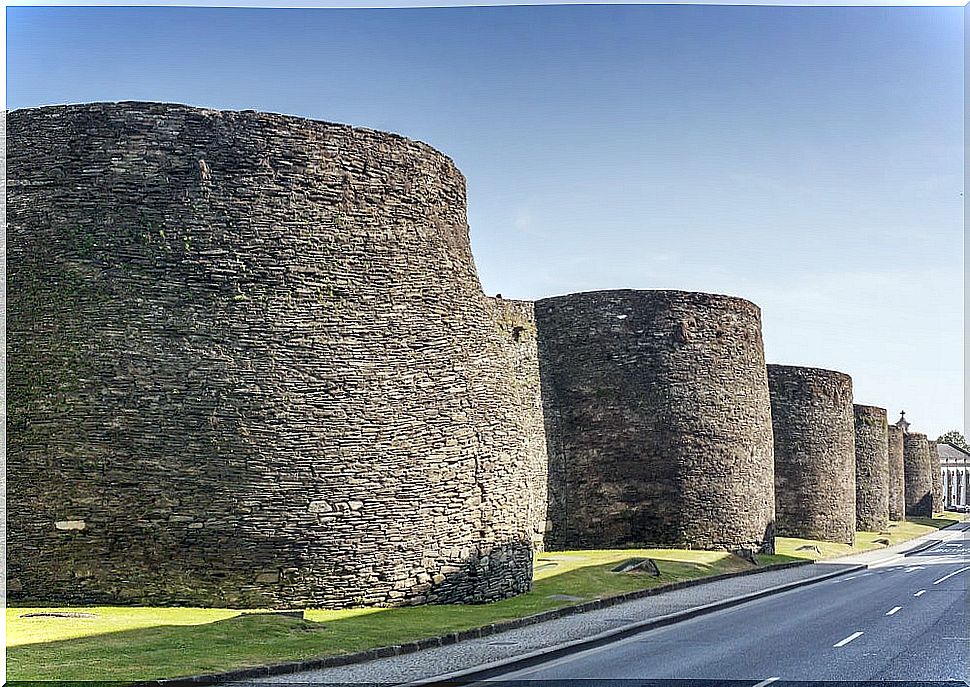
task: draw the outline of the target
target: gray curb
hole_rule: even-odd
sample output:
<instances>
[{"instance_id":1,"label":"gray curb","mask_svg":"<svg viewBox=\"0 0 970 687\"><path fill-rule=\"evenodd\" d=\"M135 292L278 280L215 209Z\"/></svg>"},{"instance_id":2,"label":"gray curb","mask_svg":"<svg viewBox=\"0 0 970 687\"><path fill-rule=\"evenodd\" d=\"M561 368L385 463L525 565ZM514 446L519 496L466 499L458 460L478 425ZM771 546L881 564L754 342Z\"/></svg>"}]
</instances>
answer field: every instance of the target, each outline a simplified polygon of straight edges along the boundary
<instances>
[{"instance_id":1,"label":"gray curb","mask_svg":"<svg viewBox=\"0 0 970 687\"><path fill-rule=\"evenodd\" d=\"M258 678L360 663L376 659L407 654L426 649L453 644L572 615L605 608L629 601L726 579L814 564L814 561L806 560L682 581L650 589L640 590L552 610L533 615L414 641L403 644L380 647L352 653L329 656L313 659L176 678L152 680L132 683L131 687L180 687L194 685L210 685L239 680ZM814 581L834 576L830 574L810 579Z\"/></svg>"},{"instance_id":2,"label":"gray curb","mask_svg":"<svg viewBox=\"0 0 970 687\"><path fill-rule=\"evenodd\" d=\"M942 544L942 540L929 540L929 541L914 548L909 550L902 554L905 558L919 553L924 552Z\"/></svg>"}]
</instances>

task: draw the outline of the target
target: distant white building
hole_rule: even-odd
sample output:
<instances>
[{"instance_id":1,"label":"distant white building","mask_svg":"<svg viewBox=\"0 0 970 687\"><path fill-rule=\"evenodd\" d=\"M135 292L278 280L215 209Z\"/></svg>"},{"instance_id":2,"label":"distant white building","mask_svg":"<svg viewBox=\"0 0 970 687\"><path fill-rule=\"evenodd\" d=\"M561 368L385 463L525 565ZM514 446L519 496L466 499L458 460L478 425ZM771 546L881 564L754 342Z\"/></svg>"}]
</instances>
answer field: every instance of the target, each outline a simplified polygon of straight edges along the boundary
<instances>
[{"instance_id":1,"label":"distant white building","mask_svg":"<svg viewBox=\"0 0 970 687\"><path fill-rule=\"evenodd\" d=\"M942 474L942 482L945 506L962 505L968 505L968 491L970 491L970 452L948 443L939 443L938 448Z\"/></svg>"}]
</instances>

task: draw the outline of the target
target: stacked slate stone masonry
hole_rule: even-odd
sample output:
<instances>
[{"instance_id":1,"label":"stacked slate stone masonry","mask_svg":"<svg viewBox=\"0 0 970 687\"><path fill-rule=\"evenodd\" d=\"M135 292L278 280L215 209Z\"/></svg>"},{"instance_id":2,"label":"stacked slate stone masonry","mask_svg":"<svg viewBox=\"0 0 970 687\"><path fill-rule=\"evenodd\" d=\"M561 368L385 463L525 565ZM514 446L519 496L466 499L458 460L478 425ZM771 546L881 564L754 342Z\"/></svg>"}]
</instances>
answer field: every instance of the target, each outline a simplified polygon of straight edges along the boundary
<instances>
[{"instance_id":1,"label":"stacked slate stone masonry","mask_svg":"<svg viewBox=\"0 0 970 687\"><path fill-rule=\"evenodd\" d=\"M906 432L904 438L905 505L906 516L915 517L920 516L931 517L934 510L933 477L933 469L928 440L925 434Z\"/></svg>"},{"instance_id":2,"label":"stacked slate stone masonry","mask_svg":"<svg viewBox=\"0 0 970 687\"><path fill-rule=\"evenodd\" d=\"M780 535L853 544L856 530L856 479L855 434L851 377L843 373L815 368L779 365L767 365L774 433L774 455L777 531Z\"/></svg>"},{"instance_id":3,"label":"stacked slate stone masonry","mask_svg":"<svg viewBox=\"0 0 970 687\"><path fill-rule=\"evenodd\" d=\"M549 455L549 546L555 548L658 546L739 549L774 551L774 508L771 423L759 309L748 301L731 297L687 292L618 290L581 293L540 300L535 304Z\"/></svg>"},{"instance_id":4,"label":"stacked slate stone masonry","mask_svg":"<svg viewBox=\"0 0 970 687\"><path fill-rule=\"evenodd\" d=\"M535 317L535 304L529 301L511 300L497 297L489 299L493 310L493 316L507 348L507 354L512 360L512 372L511 376L513 407L517 408L524 426L529 431L523 437L525 448L523 454L523 478L526 488L519 496L526 501L526 521L531 523L531 537L534 550L541 551L544 547L544 535L548 528L547 513L547 453L538 359L538 341Z\"/></svg>"},{"instance_id":5,"label":"stacked slate stone masonry","mask_svg":"<svg viewBox=\"0 0 970 687\"><path fill-rule=\"evenodd\" d=\"M927 443L930 459L932 474L933 512L944 510L944 497L943 492L941 462L938 450L937 442L928 439Z\"/></svg>"},{"instance_id":6,"label":"stacked slate stone masonry","mask_svg":"<svg viewBox=\"0 0 970 687\"><path fill-rule=\"evenodd\" d=\"M854 404L856 477L856 530L880 532L889 526L889 478L888 425L886 410L878 407Z\"/></svg>"},{"instance_id":7,"label":"stacked slate stone masonry","mask_svg":"<svg viewBox=\"0 0 970 687\"><path fill-rule=\"evenodd\" d=\"M48 107L10 112L8 119L8 569L10 597L66 602L121 602L285 607L485 601L526 591L532 578L532 488L539 489L544 438L534 399L516 377L528 360L496 322L493 306L481 291L469 245L464 179L451 160L424 144L372 130L257 112L222 112L168 104L122 103Z\"/></svg>"},{"instance_id":8,"label":"stacked slate stone masonry","mask_svg":"<svg viewBox=\"0 0 970 687\"><path fill-rule=\"evenodd\" d=\"M851 378L826 370L765 365L759 308L742 298L677 291L598 291L525 302L483 296L469 244L464 179L451 160L428 146L393 134L276 114L218 111L158 103L102 103L19 110L8 114L8 592L12 598L71 603L127 603L294 607L489 601L524 592L531 585L533 552L544 547L669 546L771 552L778 533L852 543L858 510L861 525L877 529L886 515L933 497L929 445L884 430L885 412L858 411L854 427Z\"/></svg>"},{"instance_id":9,"label":"stacked slate stone masonry","mask_svg":"<svg viewBox=\"0 0 970 687\"><path fill-rule=\"evenodd\" d=\"M890 478L889 489L889 516L891 520L898 521L905 519L905 486L904 463L904 431L896 425L888 425L887 446Z\"/></svg>"}]
</instances>

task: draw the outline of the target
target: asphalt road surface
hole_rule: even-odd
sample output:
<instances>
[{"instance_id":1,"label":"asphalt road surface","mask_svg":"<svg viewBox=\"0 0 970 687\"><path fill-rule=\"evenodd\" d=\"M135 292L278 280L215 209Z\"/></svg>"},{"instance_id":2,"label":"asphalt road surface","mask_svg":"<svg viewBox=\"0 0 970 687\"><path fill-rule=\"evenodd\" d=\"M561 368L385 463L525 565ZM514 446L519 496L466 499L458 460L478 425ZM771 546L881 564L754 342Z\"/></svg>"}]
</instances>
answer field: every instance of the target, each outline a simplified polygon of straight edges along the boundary
<instances>
[{"instance_id":1,"label":"asphalt road surface","mask_svg":"<svg viewBox=\"0 0 970 687\"><path fill-rule=\"evenodd\" d=\"M970 619L967 588L970 577L970 523L939 532L940 543L927 551L871 565L868 570L822 582L658 629L493 678L486 681L553 681L594 680L629 685L744 685L750 687L781 687L788 683L842 683L910 685L970 684Z\"/></svg>"}]
</instances>

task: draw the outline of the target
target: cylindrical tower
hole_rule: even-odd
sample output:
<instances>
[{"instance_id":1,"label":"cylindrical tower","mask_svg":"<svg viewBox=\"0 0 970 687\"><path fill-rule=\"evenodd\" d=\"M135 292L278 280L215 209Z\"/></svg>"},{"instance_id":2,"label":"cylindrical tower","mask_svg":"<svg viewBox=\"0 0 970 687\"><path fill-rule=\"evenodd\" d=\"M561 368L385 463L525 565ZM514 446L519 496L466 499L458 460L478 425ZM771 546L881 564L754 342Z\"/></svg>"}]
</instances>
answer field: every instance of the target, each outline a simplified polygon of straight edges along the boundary
<instances>
[{"instance_id":1,"label":"cylindrical tower","mask_svg":"<svg viewBox=\"0 0 970 687\"><path fill-rule=\"evenodd\" d=\"M551 548L647 545L773 550L773 505L770 414L758 307L745 300L726 296L674 291L616 290L573 294L537 301L536 310L549 457L550 532L546 543Z\"/></svg>"},{"instance_id":2,"label":"cylindrical tower","mask_svg":"<svg viewBox=\"0 0 970 687\"><path fill-rule=\"evenodd\" d=\"M933 512L940 512L945 509L942 479L942 469L937 442L929 439L927 443L930 459L932 475L933 491L933 502L932 506Z\"/></svg>"},{"instance_id":3,"label":"cylindrical tower","mask_svg":"<svg viewBox=\"0 0 970 687\"><path fill-rule=\"evenodd\" d=\"M906 433L904 437L904 463L905 485L906 515L914 517L920 516L931 517L933 512L933 488L932 465L927 438L925 434L917 433Z\"/></svg>"},{"instance_id":4,"label":"cylindrical tower","mask_svg":"<svg viewBox=\"0 0 970 687\"><path fill-rule=\"evenodd\" d=\"M851 378L845 374L824 369L778 365L767 365L774 434L774 459L777 529L779 535L825 540L850 544L854 543L856 512L854 421Z\"/></svg>"},{"instance_id":5,"label":"cylindrical tower","mask_svg":"<svg viewBox=\"0 0 970 687\"><path fill-rule=\"evenodd\" d=\"M451 160L428 146L393 134L274 114L214 111L153 102L59 106L8 113L8 559L11 596L75 602L336 607L356 604L482 601L525 591L531 583L531 533L525 489L530 416L509 393L509 370L515 366L478 281L468 241L464 179Z\"/></svg>"},{"instance_id":6,"label":"cylindrical tower","mask_svg":"<svg viewBox=\"0 0 970 687\"><path fill-rule=\"evenodd\" d=\"M905 519L905 486L903 448L903 430L892 423L888 427L887 443L888 447L888 460L890 480L889 485L889 515L891 520L901 521Z\"/></svg>"},{"instance_id":7,"label":"cylindrical tower","mask_svg":"<svg viewBox=\"0 0 970 687\"><path fill-rule=\"evenodd\" d=\"M856 530L879 532L885 529L889 523L889 485L888 428L886 409L871 406L854 405L855 434L856 482Z\"/></svg>"}]
</instances>

